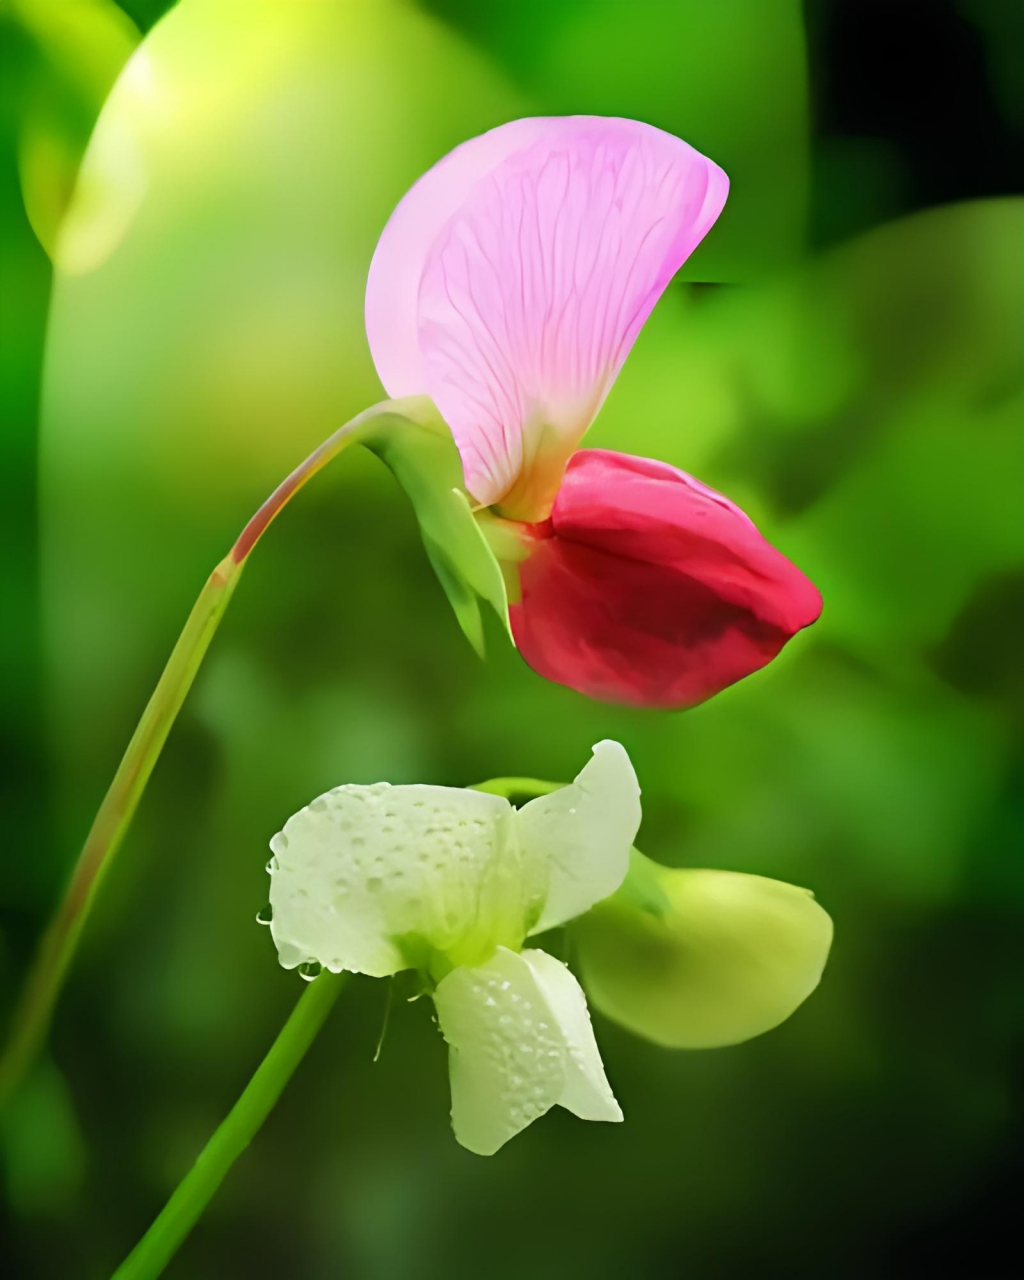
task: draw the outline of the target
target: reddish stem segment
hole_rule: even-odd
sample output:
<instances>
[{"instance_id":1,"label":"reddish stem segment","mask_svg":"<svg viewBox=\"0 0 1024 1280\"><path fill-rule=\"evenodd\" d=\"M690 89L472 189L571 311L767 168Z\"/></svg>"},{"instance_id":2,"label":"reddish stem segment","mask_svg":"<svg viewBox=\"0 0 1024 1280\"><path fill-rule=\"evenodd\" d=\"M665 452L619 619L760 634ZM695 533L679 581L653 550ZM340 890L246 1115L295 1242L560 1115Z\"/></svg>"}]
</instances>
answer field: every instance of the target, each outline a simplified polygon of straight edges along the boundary
<instances>
[{"instance_id":1,"label":"reddish stem segment","mask_svg":"<svg viewBox=\"0 0 1024 1280\"><path fill-rule=\"evenodd\" d=\"M272 521L305 483L349 444L357 441L374 419L384 414L399 414L411 407L387 402L365 411L335 432L289 475L248 522L227 557L217 566L203 587L133 735L91 827L58 908L43 938L15 1010L7 1044L0 1060L0 1107L6 1102L44 1043L59 993L103 877L123 841L163 747L230 600L249 555Z\"/></svg>"}]
</instances>

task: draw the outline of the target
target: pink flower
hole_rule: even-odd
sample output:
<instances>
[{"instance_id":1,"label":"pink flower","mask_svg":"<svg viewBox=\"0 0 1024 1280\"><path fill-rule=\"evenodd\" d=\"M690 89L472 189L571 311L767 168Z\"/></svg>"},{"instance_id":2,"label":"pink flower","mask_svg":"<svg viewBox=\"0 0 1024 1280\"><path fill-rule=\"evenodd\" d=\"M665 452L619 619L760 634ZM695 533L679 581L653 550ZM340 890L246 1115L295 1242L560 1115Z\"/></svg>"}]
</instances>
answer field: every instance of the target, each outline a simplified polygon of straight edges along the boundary
<instances>
[{"instance_id":1,"label":"pink flower","mask_svg":"<svg viewBox=\"0 0 1024 1280\"><path fill-rule=\"evenodd\" d=\"M429 394L453 431L470 495L499 519L486 522L513 572L512 632L527 662L543 675L597 698L654 706L691 706L767 663L794 633L818 617L821 597L802 574L769 545L738 507L667 464L601 451L576 451L649 313L673 276L713 225L725 202L729 182L722 170L683 141L650 126L630 120L581 116L517 120L462 144L427 172L398 204L381 237L369 271L365 320L374 363L390 397Z\"/></svg>"}]
</instances>

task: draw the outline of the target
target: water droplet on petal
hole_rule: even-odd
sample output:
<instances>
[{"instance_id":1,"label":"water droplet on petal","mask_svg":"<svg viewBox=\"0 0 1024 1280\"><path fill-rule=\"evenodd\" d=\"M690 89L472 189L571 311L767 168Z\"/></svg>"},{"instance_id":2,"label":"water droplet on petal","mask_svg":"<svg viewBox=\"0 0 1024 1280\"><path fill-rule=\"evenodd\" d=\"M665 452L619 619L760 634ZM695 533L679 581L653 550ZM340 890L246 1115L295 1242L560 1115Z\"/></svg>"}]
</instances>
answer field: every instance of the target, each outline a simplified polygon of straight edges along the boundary
<instances>
[{"instance_id":1,"label":"water droplet on petal","mask_svg":"<svg viewBox=\"0 0 1024 1280\"><path fill-rule=\"evenodd\" d=\"M267 905L257 913L255 919L258 924L268 926L272 923L273 911L272 906Z\"/></svg>"},{"instance_id":2,"label":"water droplet on petal","mask_svg":"<svg viewBox=\"0 0 1024 1280\"><path fill-rule=\"evenodd\" d=\"M298 969L300 977L307 982L312 981L321 973L322 967L320 963L316 961L308 961L300 965Z\"/></svg>"}]
</instances>

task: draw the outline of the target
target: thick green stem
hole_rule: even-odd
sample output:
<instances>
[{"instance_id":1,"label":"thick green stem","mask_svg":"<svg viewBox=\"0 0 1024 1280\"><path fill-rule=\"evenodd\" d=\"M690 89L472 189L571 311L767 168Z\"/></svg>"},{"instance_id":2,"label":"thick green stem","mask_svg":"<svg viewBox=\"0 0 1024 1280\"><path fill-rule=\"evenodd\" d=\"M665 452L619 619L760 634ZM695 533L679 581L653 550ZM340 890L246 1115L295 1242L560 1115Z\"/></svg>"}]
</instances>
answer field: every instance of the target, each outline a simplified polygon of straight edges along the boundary
<instances>
[{"instance_id":1,"label":"thick green stem","mask_svg":"<svg viewBox=\"0 0 1024 1280\"><path fill-rule=\"evenodd\" d=\"M160 1275L191 1230L230 1169L258 1131L325 1020L349 975L324 972L310 984L243 1093L203 1150L152 1225L115 1274L112 1280L152 1280Z\"/></svg>"},{"instance_id":2,"label":"thick green stem","mask_svg":"<svg viewBox=\"0 0 1024 1280\"><path fill-rule=\"evenodd\" d=\"M102 878L124 838L166 740L230 600L247 558L272 521L306 482L348 445L358 441L382 419L416 410L416 402L385 402L364 412L336 431L290 474L252 517L229 553L209 578L195 605L128 746L93 823L54 918L44 936L14 1012L8 1040L0 1061L0 1108L7 1102L44 1042L57 999Z\"/></svg>"}]
</instances>

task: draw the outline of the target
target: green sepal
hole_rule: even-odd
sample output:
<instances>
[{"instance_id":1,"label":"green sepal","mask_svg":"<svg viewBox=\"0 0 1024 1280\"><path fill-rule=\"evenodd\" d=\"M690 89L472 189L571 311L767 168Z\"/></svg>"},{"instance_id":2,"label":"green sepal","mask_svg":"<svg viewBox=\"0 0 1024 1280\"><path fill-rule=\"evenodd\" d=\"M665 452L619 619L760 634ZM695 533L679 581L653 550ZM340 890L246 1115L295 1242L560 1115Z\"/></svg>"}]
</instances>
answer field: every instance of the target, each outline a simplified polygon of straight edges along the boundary
<instances>
[{"instance_id":1,"label":"green sepal","mask_svg":"<svg viewBox=\"0 0 1024 1280\"><path fill-rule=\"evenodd\" d=\"M474 517L464 486L461 461L451 433L431 401L424 396L393 402L394 411L375 414L360 434L360 441L388 466L414 506L426 552L463 631L481 657L485 647L481 600L491 605L511 638L506 588L501 569Z\"/></svg>"},{"instance_id":2,"label":"green sepal","mask_svg":"<svg viewBox=\"0 0 1024 1280\"><path fill-rule=\"evenodd\" d=\"M571 925L583 981L592 1005L628 1029L656 1043L672 1048L707 1048L739 1043L772 1029L788 1017L817 987L832 941L832 921L807 890L759 876L715 870L666 868L633 851L629 873L618 890Z\"/></svg>"}]
</instances>

